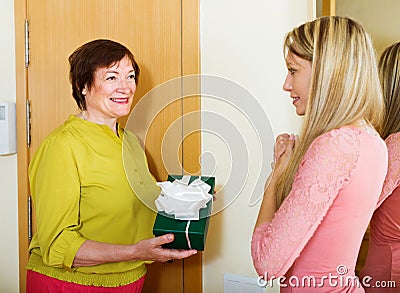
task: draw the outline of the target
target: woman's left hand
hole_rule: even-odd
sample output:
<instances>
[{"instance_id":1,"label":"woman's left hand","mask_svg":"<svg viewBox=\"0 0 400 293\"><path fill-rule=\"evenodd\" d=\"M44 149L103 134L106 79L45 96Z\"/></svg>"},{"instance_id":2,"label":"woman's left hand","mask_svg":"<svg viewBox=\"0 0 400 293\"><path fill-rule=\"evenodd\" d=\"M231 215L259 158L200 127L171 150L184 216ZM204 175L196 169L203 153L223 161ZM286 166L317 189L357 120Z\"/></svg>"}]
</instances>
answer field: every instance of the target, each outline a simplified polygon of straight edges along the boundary
<instances>
[{"instance_id":1,"label":"woman's left hand","mask_svg":"<svg viewBox=\"0 0 400 293\"><path fill-rule=\"evenodd\" d=\"M174 234L167 234L160 236L156 237L142 240L132 246L135 247L134 259L139 260L150 260L160 262L165 262L170 260L181 259L189 257L197 253L197 250L183 250L163 248L162 245L172 242L174 239Z\"/></svg>"}]
</instances>

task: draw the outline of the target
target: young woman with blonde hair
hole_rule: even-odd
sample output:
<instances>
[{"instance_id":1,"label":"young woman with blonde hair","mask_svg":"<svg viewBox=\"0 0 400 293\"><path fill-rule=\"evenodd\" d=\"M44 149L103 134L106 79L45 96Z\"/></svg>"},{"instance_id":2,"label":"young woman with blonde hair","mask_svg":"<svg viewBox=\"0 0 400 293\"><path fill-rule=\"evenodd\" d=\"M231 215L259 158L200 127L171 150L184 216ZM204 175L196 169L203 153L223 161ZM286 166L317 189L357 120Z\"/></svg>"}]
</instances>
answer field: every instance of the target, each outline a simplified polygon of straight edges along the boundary
<instances>
[{"instance_id":1,"label":"young woman with blonde hair","mask_svg":"<svg viewBox=\"0 0 400 293\"><path fill-rule=\"evenodd\" d=\"M266 280L281 277L282 287L280 292L305 292L310 291L327 292L364 292L355 275L355 264L362 239L378 200L387 169L387 153L386 146L376 130L381 130L383 103L374 51L370 38L361 25L353 20L343 17L323 17L299 26L287 34L283 45L288 72L283 89L289 92L298 115L304 115L304 121L300 137L284 134L278 136L275 147L275 163L262 201L251 244L253 261L258 274Z\"/></svg>"},{"instance_id":2,"label":"young woman with blonde hair","mask_svg":"<svg viewBox=\"0 0 400 293\"><path fill-rule=\"evenodd\" d=\"M372 280L381 282L382 286L370 286L366 283L365 290L368 292L398 292L400 285L400 189L400 89L400 41L385 49L380 58L379 65L379 76L381 81L385 105L385 114L382 132L382 137L386 142L388 150L388 170L378 205L370 223L370 233L368 254L365 265L360 274L363 277L371 277Z\"/></svg>"}]
</instances>

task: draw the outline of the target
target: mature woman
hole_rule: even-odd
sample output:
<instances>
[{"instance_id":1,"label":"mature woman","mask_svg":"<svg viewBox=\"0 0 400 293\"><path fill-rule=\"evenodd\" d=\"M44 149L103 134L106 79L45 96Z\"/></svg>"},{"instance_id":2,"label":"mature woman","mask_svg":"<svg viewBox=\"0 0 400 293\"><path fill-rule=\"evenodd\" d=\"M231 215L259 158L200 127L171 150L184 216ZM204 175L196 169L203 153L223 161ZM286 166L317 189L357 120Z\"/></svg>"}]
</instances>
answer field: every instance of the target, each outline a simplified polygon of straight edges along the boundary
<instances>
[{"instance_id":1,"label":"mature woman","mask_svg":"<svg viewBox=\"0 0 400 293\"><path fill-rule=\"evenodd\" d=\"M398 292L400 285L400 176L400 67L400 41L387 48L380 57L379 66L379 73L382 86L385 103L385 114L382 135L387 145L389 158L388 165L388 170L377 209L374 213L370 225L370 234L368 254L365 265L361 272L361 278L367 277L372 279L364 284L366 292Z\"/></svg>"},{"instance_id":2,"label":"mature woman","mask_svg":"<svg viewBox=\"0 0 400 293\"><path fill-rule=\"evenodd\" d=\"M145 261L163 261L184 258L197 252L193 250L181 251L160 248L162 244L173 241L173 234L152 238L152 228L155 214L140 202L137 196L156 199L159 193L159 189L149 171L144 153L134 135L119 126L117 119L129 114L139 74L139 68L132 54L125 46L111 40L95 40L85 44L79 48L69 57L70 67L70 78L74 98L81 112L77 116L71 115L65 123L50 134L42 143L31 162L29 172L32 196L36 213L37 229L29 248L30 256L27 268L27 292L141 292L146 271ZM135 178L127 178L124 168L122 154L122 138L128 136L130 154L124 154L124 163L137 170Z\"/></svg>"},{"instance_id":3,"label":"mature woman","mask_svg":"<svg viewBox=\"0 0 400 293\"><path fill-rule=\"evenodd\" d=\"M350 19L342 17L324 17L304 24L289 32L284 43L286 61L288 72L283 88L289 93L298 115L304 115L304 123L299 138L286 134L278 136L275 149L276 161L261 205L252 240L252 254L254 265L259 275L266 279L281 277L281 292L364 292L356 279L354 271L360 244L377 202L386 173L387 163L387 150L383 141L375 130L380 128L383 110L383 102L373 48L369 37L361 25Z\"/></svg>"}]
</instances>

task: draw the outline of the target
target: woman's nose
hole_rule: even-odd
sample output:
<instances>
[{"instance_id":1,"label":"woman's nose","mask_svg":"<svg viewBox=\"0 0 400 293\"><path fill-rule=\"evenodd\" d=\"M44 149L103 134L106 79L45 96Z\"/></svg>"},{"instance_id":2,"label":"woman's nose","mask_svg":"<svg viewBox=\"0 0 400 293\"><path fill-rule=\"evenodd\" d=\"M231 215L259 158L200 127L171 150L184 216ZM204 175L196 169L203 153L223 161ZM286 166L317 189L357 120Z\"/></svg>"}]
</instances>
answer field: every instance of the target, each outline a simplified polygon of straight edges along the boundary
<instances>
[{"instance_id":1,"label":"woman's nose","mask_svg":"<svg viewBox=\"0 0 400 293\"><path fill-rule=\"evenodd\" d=\"M123 79L122 79L119 81L118 90L125 92L129 91L130 89L130 85L128 81Z\"/></svg>"},{"instance_id":2,"label":"woman's nose","mask_svg":"<svg viewBox=\"0 0 400 293\"><path fill-rule=\"evenodd\" d=\"M283 86L283 90L286 91L291 91L293 89L291 81L291 77L290 77L289 73L288 73L285 79Z\"/></svg>"}]
</instances>

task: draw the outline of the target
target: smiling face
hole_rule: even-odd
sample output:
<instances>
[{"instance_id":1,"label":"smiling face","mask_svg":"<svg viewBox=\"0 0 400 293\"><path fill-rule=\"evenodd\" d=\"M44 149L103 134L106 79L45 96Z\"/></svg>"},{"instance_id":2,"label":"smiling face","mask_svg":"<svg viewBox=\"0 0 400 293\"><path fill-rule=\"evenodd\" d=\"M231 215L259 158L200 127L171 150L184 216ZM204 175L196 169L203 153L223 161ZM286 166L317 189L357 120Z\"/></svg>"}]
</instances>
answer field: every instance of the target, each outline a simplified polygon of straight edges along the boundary
<instances>
[{"instance_id":1,"label":"smiling face","mask_svg":"<svg viewBox=\"0 0 400 293\"><path fill-rule=\"evenodd\" d=\"M136 90L135 73L133 66L129 58L126 55L124 58L107 68L103 67L97 69L93 75L93 84L89 90L86 85L82 92L85 96L87 117L85 117L87 120L101 124L109 124L119 118L129 114L133 99L134 94Z\"/></svg>"},{"instance_id":2,"label":"smiling face","mask_svg":"<svg viewBox=\"0 0 400 293\"><path fill-rule=\"evenodd\" d=\"M311 79L312 65L310 61L301 58L293 54L289 53L286 58L286 62L288 71L283 87L284 90L290 93L290 96L293 100L293 104L296 108L296 113L301 116L305 115L306 111L307 103L310 91Z\"/></svg>"}]
</instances>

